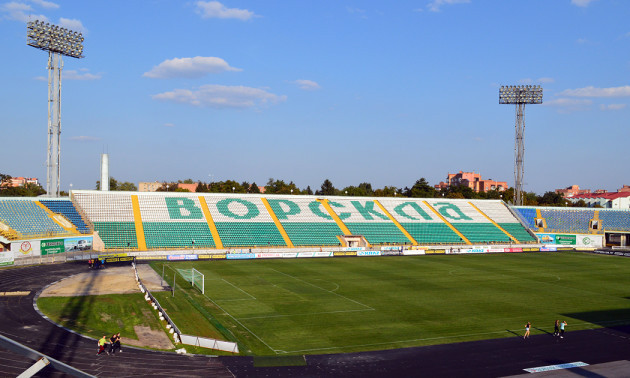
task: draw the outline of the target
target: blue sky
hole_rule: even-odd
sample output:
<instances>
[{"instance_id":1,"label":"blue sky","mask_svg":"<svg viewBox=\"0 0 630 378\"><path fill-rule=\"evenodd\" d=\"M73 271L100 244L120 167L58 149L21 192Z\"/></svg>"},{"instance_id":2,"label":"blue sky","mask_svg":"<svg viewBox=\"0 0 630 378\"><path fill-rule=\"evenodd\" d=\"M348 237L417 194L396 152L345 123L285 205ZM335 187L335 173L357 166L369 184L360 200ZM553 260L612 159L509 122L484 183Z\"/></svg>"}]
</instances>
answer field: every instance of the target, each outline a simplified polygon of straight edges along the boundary
<instances>
[{"instance_id":1,"label":"blue sky","mask_svg":"<svg viewBox=\"0 0 630 378\"><path fill-rule=\"evenodd\" d=\"M374 187L410 186L422 176L434 185L457 170L481 172L482 177L514 183L514 105L498 105L499 85L538 84L544 87L544 104L526 106L524 190L539 193L576 184L584 188L614 190L630 182L627 174L630 108L630 0L558 0L278 1L132 1L0 0L0 74L3 85L0 95L0 173L39 178L45 186L47 122L46 53L26 45L26 20L38 18L85 33L84 59L64 58L62 99L61 190L95 188L102 151L110 153L110 174L120 181L159 181L191 178L196 181L245 180L263 185L271 177L315 189L327 178L338 188L370 181Z\"/></svg>"}]
</instances>

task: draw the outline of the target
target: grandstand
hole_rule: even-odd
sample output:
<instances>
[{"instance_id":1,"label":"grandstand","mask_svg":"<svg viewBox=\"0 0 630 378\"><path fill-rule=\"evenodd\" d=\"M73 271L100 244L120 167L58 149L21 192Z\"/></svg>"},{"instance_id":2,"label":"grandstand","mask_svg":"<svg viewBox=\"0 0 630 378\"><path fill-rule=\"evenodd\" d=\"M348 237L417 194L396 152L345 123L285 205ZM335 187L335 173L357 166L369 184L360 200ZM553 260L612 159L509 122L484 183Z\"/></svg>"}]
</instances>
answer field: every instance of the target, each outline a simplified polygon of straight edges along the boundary
<instances>
[{"instance_id":1,"label":"grandstand","mask_svg":"<svg viewBox=\"0 0 630 378\"><path fill-rule=\"evenodd\" d=\"M345 246L344 236L362 236L369 245L424 245L494 243L531 243L537 241L501 200L474 200L350 197L332 197L244 194L103 192L97 191L73 191L73 200L92 222L107 250L128 248L141 250L191 248L218 249L229 248L292 247L317 246Z\"/></svg>"},{"instance_id":2,"label":"grandstand","mask_svg":"<svg viewBox=\"0 0 630 378\"><path fill-rule=\"evenodd\" d=\"M41 237L64 236L70 236L93 233L75 208L71 201L67 199L49 200L40 200L29 198L1 198L0 203L0 226L0 234L9 240L30 239Z\"/></svg>"}]
</instances>

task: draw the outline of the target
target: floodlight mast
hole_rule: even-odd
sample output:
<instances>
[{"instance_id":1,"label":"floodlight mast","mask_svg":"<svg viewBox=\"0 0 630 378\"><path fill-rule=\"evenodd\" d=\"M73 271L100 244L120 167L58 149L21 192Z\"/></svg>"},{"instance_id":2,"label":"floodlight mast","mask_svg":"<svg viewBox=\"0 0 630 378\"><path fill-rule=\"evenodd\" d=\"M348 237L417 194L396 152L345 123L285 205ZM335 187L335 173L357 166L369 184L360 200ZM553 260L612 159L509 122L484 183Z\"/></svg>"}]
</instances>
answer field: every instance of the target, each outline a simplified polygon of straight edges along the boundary
<instances>
[{"instance_id":1,"label":"floodlight mast","mask_svg":"<svg viewBox=\"0 0 630 378\"><path fill-rule=\"evenodd\" d=\"M48 52L48 131L47 156L47 180L46 195L52 197L60 197L60 144L61 122L61 83L63 64L62 55L79 59L83 57L83 43L84 39L81 33L37 20L27 22L27 45L43 50Z\"/></svg>"},{"instance_id":2,"label":"floodlight mast","mask_svg":"<svg viewBox=\"0 0 630 378\"><path fill-rule=\"evenodd\" d=\"M525 127L525 120L524 113L526 104L542 104L543 90L540 85L524 85L512 86L501 86L499 94L499 104L516 104L515 141L515 197L514 204L519 206L523 205L524 149L523 139Z\"/></svg>"}]
</instances>

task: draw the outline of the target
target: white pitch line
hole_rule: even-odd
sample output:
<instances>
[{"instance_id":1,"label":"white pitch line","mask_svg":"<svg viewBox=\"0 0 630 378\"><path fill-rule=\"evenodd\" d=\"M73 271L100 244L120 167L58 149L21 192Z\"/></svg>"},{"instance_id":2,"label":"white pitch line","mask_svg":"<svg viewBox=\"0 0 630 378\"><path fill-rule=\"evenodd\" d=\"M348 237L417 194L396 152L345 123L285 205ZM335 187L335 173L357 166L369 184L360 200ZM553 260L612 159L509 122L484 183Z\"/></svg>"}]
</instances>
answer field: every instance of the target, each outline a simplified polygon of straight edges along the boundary
<instances>
[{"instance_id":1,"label":"white pitch line","mask_svg":"<svg viewBox=\"0 0 630 378\"><path fill-rule=\"evenodd\" d=\"M375 309L369 306L352 299L349 298L335 292L325 289L301 279L285 273L272 268L271 270L289 277L324 291L340 297L357 304L371 310L375 310Z\"/></svg>"},{"instance_id":2,"label":"white pitch line","mask_svg":"<svg viewBox=\"0 0 630 378\"><path fill-rule=\"evenodd\" d=\"M227 283L235 288L248 296L252 299L256 300L257 298L241 289L235 285L224 279L221 280Z\"/></svg>"},{"instance_id":3,"label":"white pitch line","mask_svg":"<svg viewBox=\"0 0 630 378\"><path fill-rule=\"evenodd\" d=\"M357 312L374 311L374 309L360 309L356 310L342 310L336 311L320 312L306 313L298 314L276 315L260 316L240 318L238 319L240 320L265 319L272 318L286 317L305 316L327 314L344 313Z\"/></svg>"},{"instance_id":4,"label":"white pitch line","mask_svg":"<svg viewBox=\"0 0 630 378\"><path fill-rule=\"evenodd\" d=\"M505 331L500 331L459 335L444 336L440 337L426 338L411 339L405 340L400 340L388 342L376 343L365 344L349 345L337 347L318 348L298 350L288 351L285 353L297 353L315 351L319 351L341 349L353 348L370 346L387 345L404 343L413 342L433 340L446 339L467 337L474 336L505 333L510 330L503 330Z\"/></svg>"}]
</instances>

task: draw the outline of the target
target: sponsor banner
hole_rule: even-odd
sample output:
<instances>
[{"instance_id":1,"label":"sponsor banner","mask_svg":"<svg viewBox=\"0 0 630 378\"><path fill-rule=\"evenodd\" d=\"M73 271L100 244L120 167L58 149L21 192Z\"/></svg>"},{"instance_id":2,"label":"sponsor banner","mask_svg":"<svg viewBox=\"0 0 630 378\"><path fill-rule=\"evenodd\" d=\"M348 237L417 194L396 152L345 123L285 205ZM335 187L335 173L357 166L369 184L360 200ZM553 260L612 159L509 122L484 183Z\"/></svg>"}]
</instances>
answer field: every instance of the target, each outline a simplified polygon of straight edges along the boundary
<instances>
[{"instance_id":1,"label":"sponsor banner","mask_svg":"<svg viewBox=\"0 0 630 378\"><path fill-rule=\"evenodd\" d=\"M315 257L315 252L299 252L297 255L298 258L306 258Z\"/></svg>"},{"instance_id":2,"label":"sponsor banner","mask_svg":"<svg viewBox=\"0 0 630 378\"><path fill-rule=\"evenodd\" d=\"M198 255L194 254L188 254L184 255L167 255L167 260L172 261L192 260L198 260Z\"/></svg>"},{"instance_id":3,"label":"sponsor banner","mask_svg":"<svg viewBox=\"0 0 630 378\"><path fill-rule=\"evenodd\" d=\"M282 258L296 258L298 254L296 253L282 253Z\"/></svg>"},{"instance_id":4,"label":"sponsor banner","mask_svg":"<svg viewBox=\"0 0 630 378\"><path fill-rule=\"evenodd\" d=\"M99 255L98 258L101 259L105 258L122 257L126 257L128 256L127 253L114 253L116 254Z\"/></svg>"},{"instance_id":5,"label":"sponsor banner","mask_svg":"<svg viewBox=\"0 0 630 378\"><path fill-rule=\"evenodd\" d=\"M428 247L420 246L409 246L411 247L407 247L407 249L414 250L426 250L427 248Z\"/></svg>"},{"instance_id":6,"label":"sponsor banner","mask_svg":"<svg viewBox=\"0 0 630 378\"><path fill-rule=\"evenodd\" d=\"M283 258L282 253L272 253L266 252L268 253L257 253L255 254L255 258Z\"/></svg>"},{"instance_id":7,"label":"sponsor banner","mask_svg":"<svg viewBox=\"0 0 630 378\"><path fill-rule=\"evenodd\" d=\"M505 252L505 249L503 248L489 248L488 247L487 252L492 253L501 253Z\"/></svg>"},{"instance_id":8,"label":"sponsor banner","mask_svg":"<svg viewBox=\"0 0 630 378\"><path fill-rule=\"evenodd\" d=\"M518 252L523 252L523 249L521 248L505 248L504 251L507 252L513 253Z\"/></svg>"},{"instance_id":9,"label":"sponsor banner","mask_svg":"<svg viewBox=\"0 0 630 378\"><path fill-rule=\"evenodd\" d=\"M11 243L11 249L14 253L15 258L21 257L36 256L40 256L41 251L40 250L40 242L37 240L33 241L29 241L17 242Z\"/></svg>"},{"instance_id":10,"label":"sponsor banner","mask_svg":"<svg viewBox=\"0 0 630 378\"><path fill-rule=\"evenodd\" d=\"M91 236L87 237L68 238L64 240L64 247L66 252L72 251L83 250L91 250L93 241Z\"/></svg>"},{"instance_id":11,"label":"sponsor banner","mask_svg":"<svg viewBox=\"0 0 630 378\"><path fill-rule=\"evenodd\" d=\"M314 255L314 257L332 257L333 255L333 253L331 252L315 252Z\"/></svg>"},{"instance_id":12,"label":"sponsor banner","mask_svg":"<svg viewBox=\"0 0 630 378\"><path fill-rule=\"evenodd\" d=\"M357 256L380 256L381 254L381 252L379 251L358 251L357 254Z\"/></svg>"},{"instance_id":13,"label":"sponsor banner","mask_svg":"<svg viewBox=\"0 0 630 378\"><path fill-rule=\"evenodd\" d=\"M334 256L356 256L357 254L357 252L355 251L342 251L340 252L334 252Z\"/></svg>"},{"instance_id":14,"label":"sponsor banner","mask_svg":"<svg viewBox=\"0 0 630 378\"><path fill-rule=\"evenodd\" d=\"M541 247L540 250L542 252L553 252L557 251L557 247L553 246L543 246L545 247Z\"/></svg>"},{"instance_id":15,"label":"sponsor banner","mask_svg":"<svg viewBox=\"0 0 630 378\"><path fill-rule=\"evenodd\" d=\"M405 250L401 253L406 256L417 255L425 255L426 251L425 249L420 249L422 250Z\"/></svg>"},{"instance_id":16,"label":"sponsor banner","mask_svg":"<svg viewBox=\"0 0 630 378\"><path fill-rule=\"evenodd\" d=\"M425 254L446 254L446 250L444 249L427 249L425 252Z\"/></svg>"},{"instance_id":17,"label":"sponsor banner","mask_svg":"<svg viewBox=\"0 0 630 378\"><path fill-rule=\"evenodd\" d=\"M256 255L254 253L234 254L229 253L227 254L226 255L226 259L252 259L256 258Z\"/></svg>"},{"instance_id":18,"label":"sponsor banner","mask_svg":"<svg viewBox=\"0 0 630 378\"><path fill-rule=\"evenodd\" d=\"M163 255L157 256L148 256L138 255L140 256L136 256L136 260L166 260L167 258L168 257Z\"/></svg>"},{"instance_id":19,"label":"sponsor banner","mask_svg":"<svg viewBox=\"0 0 630 378\"><path fill-rule=\"evenodd\" d=\"M576 235L555 235L556 239L556 243L554 244L561 245L576 245Z\"/></svg>"},{"instance_id":20,"label":"sponsor banner","mask_svg":"<svg viewBox=\"0 0 630 378\"><path fill-rule=\"evenodd\" d=\"M483 253L487 251L483 248L472 248L470 249L461 249L460 248L459 253Z\"/></svg>"},{"instance_id":21,"label":"sponsor banner","mask_svg":"<svg viewBox=\"0 0 630 378\"><path fill-rule=\"evenodd\" d=\"M535 234L538 236L542 243L546 244L563 245L567 245L581 247L599 248L604 246L604 235L578 234L547 234L539 233Z\"/></svg>"},{"instance_id":22,"label":"sponsor banner","mask_svg":"<svg viewBox=\"0 0 630 378\"><path fill-rule=\"evenodd\" d=\"M384 246L379 249L382 251L399 251L403 248L399 246Z\"/></svg>"},{"instance_id":23,"label":"sponsor banner","mask_svg":"<svg viewBox=\"0 0 630 378\"><path fill-rule=\"evenodd\" d=\"M7 251L4 251L0 252L0 266L6 266L13 265L14 263L14 253L11 251L5 250Z\"/></svg>"},{"instance_id":24,"label":"sponsor banner","mask_svg":"<svg viewBox=\"0 0 630 378\"><path fill-rule=\"evenodd\" d=\"M135 259L131 256L127 256L129 257L115 257L105 258L105 263L124 262L134 261L133 260Z\"/></svg>"},{"instance_id":25,"label":"sponsor banner","mask_svg":"<svg viewBox=\"0 0 630 378\"><path fill-rule=\"evenodd\" d=\"M528 248L522 248L523 252L536 252L540 250L541 249L537 248L530 247Z\"/></svg>"},{"instance_id":26,"label":"sponsor banner","mask_svg":"<svg viewBox=\"0 0 630 378\"><path fill-rule=\"evenodd\" d=\"M557 247L557 250L560 251L572 251L575 249L571 247Z\"/></svg>"},{"instance_id":27,"label":"sponsor banner","mask_svg":"<svg viewBox=\"0 0 630 378\"><path fill-rule=\"evenodd\" d=\"M556 239L555 234L536 234L538 237L541 243L546 244L556 244Z\"/></svg>"},{"instance_id":28,"label":"sponsor banner","mask_svg":"<svg viewBox=\"0 0 630 378\"><path fill-rule=\"evenodd\" d=\"M381 255L384 256L386 256L401 255L405 253L401 251L381 251ZM417 252L419 252L418 250Z\"/></svg>"},{"instance_id":29,"label":"sponsor banner","mask_svg":"<svg viewBox=\"0 0 630 378\"><path fill-rule=\"evenodd\" d=\"M347 247L342 249L344 251L361 251L367 249L364 247Z\"/></svg>"},{"instance_id":30,"label":"sponsor banner","mask_svg":"<svg viewBox=\"0 0 630 378\"><path fill-rule=\"evenodd\" d=\"M198 255L199 259L226 259L226 255L224 254L205 254L201 255Z\"/></svg>"},{"instance_id":31,"label":"sponsor banner","mask_svg":"<svg viewBox=\"0 0 630 378\"><path fill-rule=\"evenodd\" d=\"M64 245L64 239L49 239L47 240L41 240L40 245L41 255L56 254L65 252Z\"/></svg>"}]
</instances>

